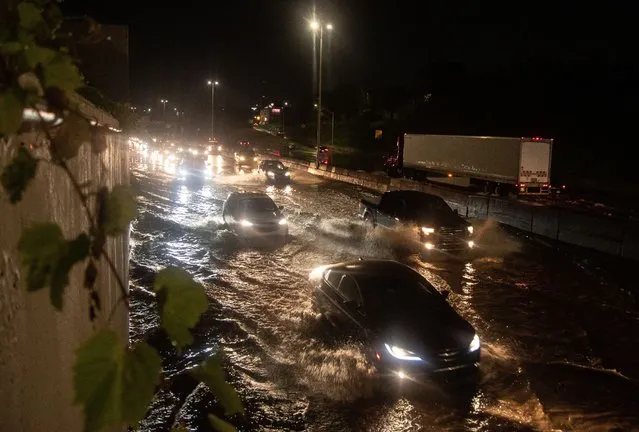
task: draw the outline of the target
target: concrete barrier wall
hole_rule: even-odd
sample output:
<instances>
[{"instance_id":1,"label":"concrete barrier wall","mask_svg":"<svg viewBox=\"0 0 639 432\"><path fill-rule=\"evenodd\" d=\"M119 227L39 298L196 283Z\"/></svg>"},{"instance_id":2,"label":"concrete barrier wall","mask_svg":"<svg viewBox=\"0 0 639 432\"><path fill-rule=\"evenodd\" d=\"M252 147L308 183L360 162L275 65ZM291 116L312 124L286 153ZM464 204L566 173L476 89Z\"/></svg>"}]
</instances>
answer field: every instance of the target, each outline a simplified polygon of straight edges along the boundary
<instances>
[{"instance_id":1,"label":"concrete barrier wall","mask_svg":"<svg viewBox=\"0 0 639 432\"><path fill-rule=\"evenodd\" d=\"M10 205L4 192L0 191L0 431L79 431L84 429L80 408L73 404L72 369L76 349L91 333L92 326L89 321L88 294L83 287L83 267L75 266L64 299L64 311L56 312L50 303L48 290L28 294L21 285L25 275L21 270L16 245L23 229L34 223L51 221L59 224L67 237L73 237L87 226L84 212L66 177L60 169L40 164L37 176L18 205ZM83 148L78 157L69 164L81 183L90 180L99 185L129 184L128 148L124 138L118 135L112 135L108 137L108 150L100 156L93 155L88 148ZM119 293L115 280L104 264L99 269L97 288L102 301L103 314L107 314L116 303ZM128 239L123 237L107 242L107 249L124 281L128 281ZM0 171L10 161L19 143L32 144L34 138L31 133L0 142ZM122 305L115 314L111 324L120 334L124 341L128 341L128 313ZM107 169L101 169L101 160ZM43 150L33 150L43 155Z\"/></svg>"},{"instance_id":2,"label":"concrete barrier wall","mask_svg":"<svg viewBox=\"0 0 639 432\"><path fill-rule=\"evenodd\" d=\"M571 209L536 205L519 201L480 196L467 195L462 192L443 188L430 184L425 184L406 179L397 179L361 172L354 172L342 168L321 166L318 170L311 164L301 163L293 159L281 158L286 165L292 168L305 170L313 174L344 182L358 185L382 193L388 190L417 190L440 196L463 216L475 218L493 218L501 223L529 232L555 240L639 261L639 223L623 220L606 216L586 213Z\"/></svg>"}]
</instances>

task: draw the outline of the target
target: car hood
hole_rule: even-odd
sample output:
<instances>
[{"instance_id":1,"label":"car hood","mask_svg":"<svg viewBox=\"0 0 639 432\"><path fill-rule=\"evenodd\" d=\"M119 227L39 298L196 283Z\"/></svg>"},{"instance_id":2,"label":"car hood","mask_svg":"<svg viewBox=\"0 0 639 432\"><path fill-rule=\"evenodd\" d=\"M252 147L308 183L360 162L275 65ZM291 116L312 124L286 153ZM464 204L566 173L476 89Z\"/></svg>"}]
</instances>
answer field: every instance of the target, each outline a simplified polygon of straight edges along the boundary
<instances>
[{"instance_id":1,"label":"car hood","mask_svg":"<svg viewBox=\"0 0 639 432\"><path fill-rule=\"evenodd\" d=\"M468 347L475 334L473 327L449 306L445 304L434 308L416 308L412 311L390 312L380 319L377 326L379 335L384 342L422 355L449 349L464 349Z\"/></svg>"},{"instance_id":2,"label":"car hood","mask_svg":"<svg viewBox=\"0 0 639 432\"><path fill-rule=\"evenodd\" d=\"M436 227L464 228L470 225L468 222L458 215L452 212L433 212L432 214L426 215L418 215L411 219L420 226Z\"/></svg>"},{"instance_id":3,"label":"car hood","mask_svg":"<svg viewBox=\"0 0 639 432\"><path fill-rule=\"evenodd\" d=\"M265 212L258 212L244 213L243 218L255 224L265 224L279 222L282 218L281 212L277 211L269 211Z\"/></svg>"}]
</instances>

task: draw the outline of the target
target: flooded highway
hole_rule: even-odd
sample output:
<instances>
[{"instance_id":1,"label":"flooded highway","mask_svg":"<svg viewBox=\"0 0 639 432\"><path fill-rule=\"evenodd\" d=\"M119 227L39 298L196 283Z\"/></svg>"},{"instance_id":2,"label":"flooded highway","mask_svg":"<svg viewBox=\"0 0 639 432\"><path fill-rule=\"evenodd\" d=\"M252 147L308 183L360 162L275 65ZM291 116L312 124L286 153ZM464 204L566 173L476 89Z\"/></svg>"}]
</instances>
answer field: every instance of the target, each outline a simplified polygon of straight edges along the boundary
<instances>
[{"instance_id":1,"label":"flooded highway","mask_svg":"<svg viewBox=\"0 0 639 432\"><path fill-rule=\"evenodd\" d=\"M158 394L139 430L162 431L181 424L189 430L207 430L206 413L223 412L207 389L190 380L183 371L219 350L227 357L229 381L238 389L248 412L240 430L377 431L639 430L639 315L635 301L636 284L632 269L620 268L600 257L573 250L557 251L540 241L506 230L489 221L474 221L478 247L473 256L421 260L413 250L407 249L404 233L369 229L357 220L358 201L369 193L355 186L327 181L294 171L290 187L266 186L262 176L236 169L229 155L213 156L201 175L187 178L171 157L151 150L135 155L132 165L134 186L139 203L139 215L132 228L131 249L132 306L130 328L132 342L144 338L161 350L169 382ZM482 342L482 358L478 379L438 378L422 382L402 381L376 374L359 345L330 337L332 332L312 306L308 276L315 267L358 257L398 259L416 269L440 290L450 290L449 303L476 328ZM195 344L184 352L176 353L159 331L152 292L153 272L166 265L178 265L204 284L211 305L195 331ZM284 246L257 246L244 243L224 227L221 217L222 204L230 191L266 191L283 210L289 222L290 239Z\"/></svg>"}]
</instances>

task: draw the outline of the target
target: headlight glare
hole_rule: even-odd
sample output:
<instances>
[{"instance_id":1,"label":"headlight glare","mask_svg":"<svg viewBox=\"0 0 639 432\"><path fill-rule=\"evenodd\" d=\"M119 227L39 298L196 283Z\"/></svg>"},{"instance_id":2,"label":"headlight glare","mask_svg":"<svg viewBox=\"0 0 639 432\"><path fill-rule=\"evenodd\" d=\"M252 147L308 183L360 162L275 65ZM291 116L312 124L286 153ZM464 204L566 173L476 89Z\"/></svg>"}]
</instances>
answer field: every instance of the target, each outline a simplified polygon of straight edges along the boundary
<instances>
[{"instance_id":1,"label":"headlight glare","mask_svg":"<svg viewBox=\"0 0 639 432\"><path fill-rule=\"evenodd\" d=\"M480 347L480 340L477 334L475 334L470 344L469 345L469 352L473 352L478 350Z\"/></svg>"},{"instance_id":2,"label":"headlight glare","mask_svg":"<svg viewBox=\"0 0 639 432\"><path fill-rule=\"evenodd\" d=\"M390 345L388 344L384 344L386 349L393 357L401 360L414 361L421 361L422 359L414 353L399 347Z\"/></svg>"},{"instance_id":3,"label":"headlight glare","mask_svg":"<svg viewBox=\"0 0 639 432\"><path fill-rule=\"evenodd\" d=\"M253 225L253 223L247 220L241 220L240 223L241 226L245 227L249 227Z\"/></svg>"},{"instance_id":4,"label":"headlight glare","mask_svg":"<svg viewBox=\"0 0 639 432\"><path fill-rule=\"evenodd\" d=\"M435 232L434 228L428 227L422 227L421 230L423 234L428 235L429 235Z\"/></svg>"},{"instance_id":5,"label":"headlight glare","mask_svg":"<svg viewBox=\"0 0 639 432\"><path fill-rule=\"evenodd\" d=\"M470 234L473 234L474 230L474 227L472 226L468 226L467 229Z\"/></svg>"}]
</instances>

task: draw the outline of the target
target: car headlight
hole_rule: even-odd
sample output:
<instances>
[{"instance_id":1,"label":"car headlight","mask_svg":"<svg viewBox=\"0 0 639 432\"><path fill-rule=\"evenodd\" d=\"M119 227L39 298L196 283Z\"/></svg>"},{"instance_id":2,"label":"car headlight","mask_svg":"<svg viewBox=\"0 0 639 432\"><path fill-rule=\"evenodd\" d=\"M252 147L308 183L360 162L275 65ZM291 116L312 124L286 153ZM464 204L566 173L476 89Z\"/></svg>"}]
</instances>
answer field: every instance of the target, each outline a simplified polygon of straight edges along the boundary
<instances>
[{"instance_id":1,"label":"car headlight","mask_svg":"<svg viewBox=\"0 0 639 432\"><path fill-rule=\"evenodd\" d=\"M477 351L480 347L480 340L477 334L475 334L472 340L469 345L469 352L472 352Z\"/></svg>"},{"instance_id":2,"label":"car headlight","mask_svg":"<svg viewBox=\"0 0 639 432\"><path fill-rule=\"evenodd\" d=\"M220 151L222 150L222 146L221 145L217 147L217 150Z\"/></svg>"},{"instance_id":3,"label":"car headlight","mask_svg":"<svg viewBox=\"0 0 639 432\"><path fill-rule=\"evenodd\" d=\"M253 223L247 220L241 220L240 223L241 226L245 227L249 227L253 225Z\"/></svg>"},{"instance_id":4,"label":"car headlight","mask_svg":"<svg viewBox=\"0 0 639 432\"><path fill-rule=\"evenodd\" d=\"M253 161L257 161L258 159L259 158L255 157L254 156Z\"/></svg>"},{"instance_id":5,"label":"car headlight","mask_svg":"<svg viewBox=\"0 0 639 432\"><path fill-rule=\"evenodd\" d=\"M422 359L414 353L399 347L390 345L388 344L384 344L387 351L394 357L401 360L414 361L421 361Z\"/></svg>"},{"instance_id":6,"label":"car headlight","mask_svg":"<svg viewBox=\"0 0 639 432\"><path fill-rule=\"evenodd\" d=\"M278 225L285 225L287 224L287 220L286 218L282 218L278 223L280 224Z\"/></svg>"},{"instance_id":7,"label":"car headlight","mask_svg":"<svg viewBox=\"0 0 639 432\"><path fill-rule=\"evenodd\" d=\"M422 227L421 230L424 235L429 235L435 232L434 228L426 227Z\"/></svg>"},{"instance_id":8,"label":"car headlight","mask_svg":"<svg viewBox=\"0 0 639 432\"><path fill-rule=\"evenodd\" d=\"M285 176L289 177L290 175L290 171L289 173L288 171L284 173L284 177Z\"/></svg>"},{"instance_id":9,"label":"car headlight","mask_svg":"<svg viewBox=\"0 0 639 432\"><path fill-rule=\"evenodd\" d=\"M244 161L245 160L244 156L241 156L239 157L240 161Z\"/></svg>"},{"instance_id":10,"label":"car headlight","mask_svg":"<svg viewBox=\"0 0 639 432\"><path fill-rule=\"evenodd\" d=\"M468 226L467 229L470 234L473 234L474 230L474 227L472 226Z\"/></svg>"},{"instance_id":11,"label":"car headlight","mask_svg":"<svg viewBox=\"0 0 639 432\"><path fill-rule=\"evenodd\" d=\"M274 172L270 171L268 171L267 174L269 177L273 177L275 176Z\"/></svg>"}]
</instances>

